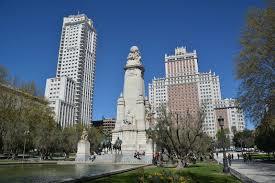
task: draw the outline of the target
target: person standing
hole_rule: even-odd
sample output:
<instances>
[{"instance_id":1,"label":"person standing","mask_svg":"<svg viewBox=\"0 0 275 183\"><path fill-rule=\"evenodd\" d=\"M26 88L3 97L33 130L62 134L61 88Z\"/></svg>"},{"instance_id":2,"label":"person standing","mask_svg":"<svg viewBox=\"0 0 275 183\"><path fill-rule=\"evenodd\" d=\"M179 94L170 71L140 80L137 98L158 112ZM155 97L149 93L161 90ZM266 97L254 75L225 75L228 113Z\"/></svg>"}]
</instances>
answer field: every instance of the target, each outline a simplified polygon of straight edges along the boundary
<instances>
[{"instance_id":1,"label":"person standing","mask_svg":"<svg viewBox=\"0 0 275 183\"><path fill-rule=\"evenodd\" d=\"M241 155L237 154L238 159L239 161L240 156Z\"/></svg>"},{"instance_id":2,"label":"person standing","mask_svg":"<svg viewBox=\"0 0 275 183\"><path fill-rule=\"evenodd\" d=\"M249 162L253 161L252 160L252 157L250 153L249 152L248 157Z\"/></svg>"}]
</instances>

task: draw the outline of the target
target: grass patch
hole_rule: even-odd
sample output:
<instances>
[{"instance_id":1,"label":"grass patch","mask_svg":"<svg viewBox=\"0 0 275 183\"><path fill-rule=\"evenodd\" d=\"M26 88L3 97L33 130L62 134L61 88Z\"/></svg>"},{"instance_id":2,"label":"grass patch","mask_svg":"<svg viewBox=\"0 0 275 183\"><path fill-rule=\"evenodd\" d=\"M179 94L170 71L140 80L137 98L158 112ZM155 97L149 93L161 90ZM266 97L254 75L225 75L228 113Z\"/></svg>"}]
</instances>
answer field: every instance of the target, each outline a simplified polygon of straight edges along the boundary
<instances>
[{"instance_id":1,"label":"grass patch","mask_svg":"<svg viewBox=\"0 0 275 183\"><path fill-rule=\"evenodd\" d=\"M206 183L241 183L236 179L230 175L222 173L222 167L216 163L213 162L209 163L200 163L195 165L191 165L190 167L179 170L172 168L150 167L142 168L128 172L115 175L91 181L89 183L100 183L104 182L109 183L128 183L126 182L135 183L143 183L141 182L150 183L160 183L158 182L165 183Z\"/></svg>"},{"instance_id":2,"label":"grass patch","mask_svg":"<svg viewBox=\"0 0 275 183\"><path fill-rule=\"evenodd\" d=\"M270 159L271 160L275 160L275 159L272 153L268 154L270 155L266 154L259 154L253 153L251 154L252 158L252 159L256 159L269 160Z\"/></svg>"}]
</instances>

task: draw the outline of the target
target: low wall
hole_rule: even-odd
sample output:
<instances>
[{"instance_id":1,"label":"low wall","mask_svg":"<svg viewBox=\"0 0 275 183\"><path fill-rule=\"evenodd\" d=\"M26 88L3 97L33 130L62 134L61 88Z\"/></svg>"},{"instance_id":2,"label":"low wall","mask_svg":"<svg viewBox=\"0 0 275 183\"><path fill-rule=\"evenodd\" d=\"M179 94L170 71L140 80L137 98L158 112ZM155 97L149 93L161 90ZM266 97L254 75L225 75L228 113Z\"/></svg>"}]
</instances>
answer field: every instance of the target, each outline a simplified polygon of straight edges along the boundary
<instances>
[{"instance_id":1,"label":"low wall","mask_svg":"<svg viewBox=\"0 0 275 183\"><path fill-rule=\"evenodd\" d=\"M229 167L230 171L230 174L242 181L242 182L247 183L257 183L257 182L251 179L237 171L232 168Z\"/></svg>"},{"instance_id":2,"label":"low wall","mask_svg":"<svg viewBox=\"0 0 275 183\"><path fill-rule=\"evenodd\" d=\"M89 176L85 176L78 178L73 179L75 178L72 178L64 179L59 181L55 181L55 183L69 183L84 182L93 180L101 178L110 176L118 174L127 172L141 168L148 166L151 166L149 165L141 165L143 166L139 166L131 168L130 168L119 170L109 171L111 172L105 173L97 174Z\"/></svg>"},{"instance_id":3,"label":"low wall","mask_svg":"<svg viewBox=\"0 0 275 183\"><path fill-rule=\"evenodd\" d=\"M242 174L239 172L235 170L229 166L229 170L231 175L235 177L245 183L258 183L258 182L249 178L243 174ZM223 163L220 162L216 160L218 164L222 165L223 167Z\"/></svg>"},{"instance_id":4,"label":"low wall","mask_svg":"<svg viewBox=\"0 0 275 183\"><path fill-rule=\"evenodd\" d=\"M26 161L22 162L22 161L15 162L9 161L11 162L0 162L0 165L11 165L26 164L57 164L57 161L45 161L31 162Z\"/></svg>"}]
</instances>

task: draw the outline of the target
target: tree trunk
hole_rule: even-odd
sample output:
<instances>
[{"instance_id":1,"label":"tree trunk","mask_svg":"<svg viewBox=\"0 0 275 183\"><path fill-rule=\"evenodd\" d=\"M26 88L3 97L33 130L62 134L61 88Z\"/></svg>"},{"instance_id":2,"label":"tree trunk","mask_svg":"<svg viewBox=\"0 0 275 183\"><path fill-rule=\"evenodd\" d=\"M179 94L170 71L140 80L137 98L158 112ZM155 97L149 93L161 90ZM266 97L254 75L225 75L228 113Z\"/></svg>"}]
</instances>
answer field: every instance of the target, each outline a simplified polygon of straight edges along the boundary
<instances>
[{"instance_id":1,"label":"tree trunk","mask_svg":"<svg viewBox=\"0 0 275 183\"><path fill-rule=\"evenodd\" d=\"M183 159L178 159L178 164L176 168L179 169L181 169L187 167L187 162Z\"/></svg>"}]
</instances>

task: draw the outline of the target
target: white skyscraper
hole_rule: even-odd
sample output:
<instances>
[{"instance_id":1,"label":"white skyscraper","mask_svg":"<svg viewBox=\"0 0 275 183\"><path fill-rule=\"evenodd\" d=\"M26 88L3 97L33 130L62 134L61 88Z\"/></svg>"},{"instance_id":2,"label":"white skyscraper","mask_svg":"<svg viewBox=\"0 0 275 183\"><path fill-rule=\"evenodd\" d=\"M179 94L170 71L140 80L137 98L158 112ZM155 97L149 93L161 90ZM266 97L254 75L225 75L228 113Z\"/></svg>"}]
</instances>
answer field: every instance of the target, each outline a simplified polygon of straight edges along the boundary
<instances>
[{"instance_id":1,"label":"white skyscraper","mask_svg":"<svg viewBox=\"0 0 275 183\"><path fill-rule=\"evenodd\" d=\"M74 90L73 101L74 112L72 121L67 120L67 121L60 123L63 127L76 123L81 123L88 125L92 119L94 84L95 73L96 53L96 45L97 37L95 28L94 28L92 20L88 18L85 14L81 14L77 15L71 15L63 18L63 24L59 52L56 76L55 80L63 77L70 78L73 82L72 87L60 85L54 94L53 89L54 85L50 82L47 82L45 96L50 102L58 102L55 100L64 100L59 98L53 98L56 93L62 90ZM54 111L61 111L60 114L56 114L56 119L59 123L64 116L71 116L72 110L64 110L59 107L59 105L54 105Z\"/></svg>"},{"instance_id":2,"label":"white skyscraper","mask_svg":"<svg viewBox=\"0 0 275 183\"><path fill-rule=\"evenodd\" d=\"M151 105L151 110L156 113L156 117L161 110L161 107L163 107L166 105L167 99L167 79L165 78L154 78L152 81L152 83L149 83L149 88L148 86L149 92L149 102Z\"/></svg>"}]
</instances>

